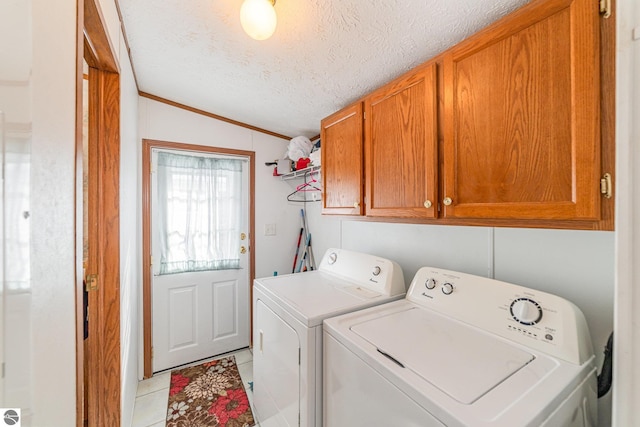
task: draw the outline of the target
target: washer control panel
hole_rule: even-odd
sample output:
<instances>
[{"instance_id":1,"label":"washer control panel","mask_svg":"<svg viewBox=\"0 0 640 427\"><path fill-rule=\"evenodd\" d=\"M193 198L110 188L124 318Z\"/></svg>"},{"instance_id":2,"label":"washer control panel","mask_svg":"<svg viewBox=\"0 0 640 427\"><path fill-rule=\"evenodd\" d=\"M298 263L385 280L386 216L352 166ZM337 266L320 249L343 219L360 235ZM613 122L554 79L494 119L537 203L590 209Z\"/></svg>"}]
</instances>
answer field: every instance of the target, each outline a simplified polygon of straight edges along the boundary
<instances>
[{"instance_id":1,"label":"washer control panel","mask_svg":"<svg viewBox=\"0 0 640 427\"><path fill-rule=\"evenodd\" d=\"M407 294L407 299L415 303L502 337L553 355L579 365L593 354L589 333L582 312L572 303L555 295L509 283L474 275L429 267L423 267L414 276Z\"/></svg>"}]
</instances>

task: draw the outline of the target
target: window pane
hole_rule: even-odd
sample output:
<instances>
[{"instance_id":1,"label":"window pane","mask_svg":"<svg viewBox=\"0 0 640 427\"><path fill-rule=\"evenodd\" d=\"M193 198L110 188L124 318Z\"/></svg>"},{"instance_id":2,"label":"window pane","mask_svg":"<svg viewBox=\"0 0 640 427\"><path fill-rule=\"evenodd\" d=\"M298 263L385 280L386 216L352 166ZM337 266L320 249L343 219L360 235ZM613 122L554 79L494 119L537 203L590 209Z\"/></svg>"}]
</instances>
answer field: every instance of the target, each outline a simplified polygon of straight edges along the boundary
<instances>
[{"instance_id":1,"label":"window pane","mask_svg":"<svg viewBox=\"0 0 640 427\"><path fill-rule=\"evenodd\" d=\"M242 171L243 159L218 158L159 152L158 159L158 201L159 231L161 251L160 274L210 270L233 269L240 268L239 254L242 212Z\"/></svg>"}]
</instances>

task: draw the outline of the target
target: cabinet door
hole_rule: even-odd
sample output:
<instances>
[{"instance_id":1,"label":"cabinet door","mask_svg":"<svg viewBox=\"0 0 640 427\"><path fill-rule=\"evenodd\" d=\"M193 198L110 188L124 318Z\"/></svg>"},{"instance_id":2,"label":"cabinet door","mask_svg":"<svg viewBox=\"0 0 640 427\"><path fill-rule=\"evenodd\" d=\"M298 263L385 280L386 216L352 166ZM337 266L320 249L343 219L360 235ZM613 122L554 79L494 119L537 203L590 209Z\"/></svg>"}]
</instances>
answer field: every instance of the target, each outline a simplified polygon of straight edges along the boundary
<instances>
[{"instance_id":1,"label":"cabinet door","mask_svg":"<svg viewBox=\"0 0 640 427\"><path fill-rule=\"evenodd\" d=\"M321 121L321 156L323 191L323 214L363 215L363 190L362 186L363 174L363 116L362 103L358 103L333 114Z\"/></svg>"},{"instance_id":2,"label":"cabinet door","mask_svg":"<svg viewBox=\"0 0 640 427\"><path fill-rule=\"evenodd\" d=\"M436 67L432 64L413 73L378 90L365 99L365 142L366 216L429 218L435 218L437 214L437 177L436 172L437 164Z\"/></svg>"},{"instance_id":3,"label":"cabinet door","mask_svg":"<svg viewBox=\"0 0 640 427\"><path fill-rule=\"evenodd\" d=\"M444 59L445 125L443 198L447 198L444 209L444 217L571 220L598 220L600 213L600 202L599 27L598 1L588 0L552 0L533 3L453 49Z\"/></svg>"}]
</instances>

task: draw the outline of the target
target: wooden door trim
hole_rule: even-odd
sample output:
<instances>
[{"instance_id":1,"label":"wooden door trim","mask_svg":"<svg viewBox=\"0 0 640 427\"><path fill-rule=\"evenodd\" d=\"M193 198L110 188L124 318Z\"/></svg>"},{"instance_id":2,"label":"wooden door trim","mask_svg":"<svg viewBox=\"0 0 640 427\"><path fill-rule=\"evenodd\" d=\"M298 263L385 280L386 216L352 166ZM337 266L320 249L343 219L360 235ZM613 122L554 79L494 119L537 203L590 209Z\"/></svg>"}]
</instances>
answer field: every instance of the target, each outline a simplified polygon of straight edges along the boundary
<instances>
[{"instance_id":1,"label":"wooden door trim","mask_svg":"<svg viewBox=\"0 0 640 427\"><path fill-rule=\"evenodd\" d=\"M151 301L151 220L151 151L155 148L172 149L184 151L207 152L248 157L250 161L249 174L249 284L250 337L251 336L252 314L253 281L255 277L255 152L232 149L147 139L143 139L142 174L142 230L143 238L142 247L143 253L142 257L143 283L143 374L145 379L153 376L152 363L152 324Z\"/></svg>"},{"instance_id":2,"label":"wooden door trim","mask_svg":"<svg viewBox=\"0 0 640 427\"><path fill-rule=\"evenodd\" d=\"M120 83L118 74L92 68L89 74L90 108L94 98L97 105L94 111L98 114L95 126L89 125L89 145L95 144L97 151L97 177L99 185L96 203L99 215L96 240L98 248L96 268L99 279L97 294L97 308L90 311L90 322L98 323L90 326L90 331L97 332L97 341L90 351L89 370L96 370L98 381L93 385L95 393L92 400L90 387L89 413L96 411L98 425L116 425L120 423L121 408L120 395L121 391L120 306L120 247L119 194L120 134L119 129L120 107ZM91 137L93 130L95 138ZM88 272L92 273L91 266Z\"/></svg>"},{"instance_id":3,"label":"wooden door trim","mask_svg":"<svg viewBox=\"0 0 640 427\"><path fill-rule=\"evenodd\" d=\"M77 0L76 112L76 230L78 234L76 251L76 374L76 426L84 426L84 407L88 407L90 425L120 425L121 411L120 296L119 201L120 129L120 82L115 52L108 36L105 23L96 0ZM95 198L91 202L100 214L93 238L98 253L93 256L100 261L89 267L89 272L99 274L99 289L92 292L93 308L90 312L94 342L90 344L86 356L84 352L83 321L82 210L83 197L82 192L83 172L82 123L83 119L82 100L83 59L90 65L89 80L90 101L89 146L95 150L94 167L88 169L97 187ZM85 389L84 364L88 366L88 375L91 379L87 402L84 398Z\"/></svg>"},{"instance_id":4,"label":"wooden door trim","mask_svg":"<svg viewBox=\"0 0 640 427\"><path fill-rule=\"evenodd\" d=\"M99 5L97 0L82 0L82 4L84 10L83 29L83 38L84 58L90 66L102 70L114 72L119 72L118 64L116 58L116 50L112 45L106 29L107 27ZM81 4L80 0L78 0L79 8Z\"/></svg>"}]
</instances>

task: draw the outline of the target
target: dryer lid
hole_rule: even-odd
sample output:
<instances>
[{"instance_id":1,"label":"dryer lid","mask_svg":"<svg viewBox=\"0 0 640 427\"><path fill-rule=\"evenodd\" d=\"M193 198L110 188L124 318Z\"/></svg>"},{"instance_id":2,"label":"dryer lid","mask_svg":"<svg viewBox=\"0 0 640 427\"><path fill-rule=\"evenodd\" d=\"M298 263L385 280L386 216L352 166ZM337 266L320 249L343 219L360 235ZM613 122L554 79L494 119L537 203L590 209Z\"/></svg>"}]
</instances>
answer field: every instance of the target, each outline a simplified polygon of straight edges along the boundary
<instances>
[{"instance_id":1,"label":"dryer lid","mask_svg":"<svg viewBox=\"0 0 640 427\"><path fill-rule=\"evenodd\" d=\"M349 328L355 333L420 377L462 404L470 404L474 402L534 359L533 355L514 347L495 337L426 309L412 308L405 311L398 312L355 325Z\"/></svg>"},{"instance_id":2,"label":"dryer lid","mask_svg":"<svg viewBox=\"0 0 640 427\"><path fill-rule=\"evenodd\" d=\"M385 301L399 298L384 295L355 283L325 272L316 270L299 274L294 274L258 279L254 282L256 287L271 295L282 304L288 307L288 311L307 327L314 327L322 324L323 320L343 313L367 307Z\"/></svg>"}]
</instances>

